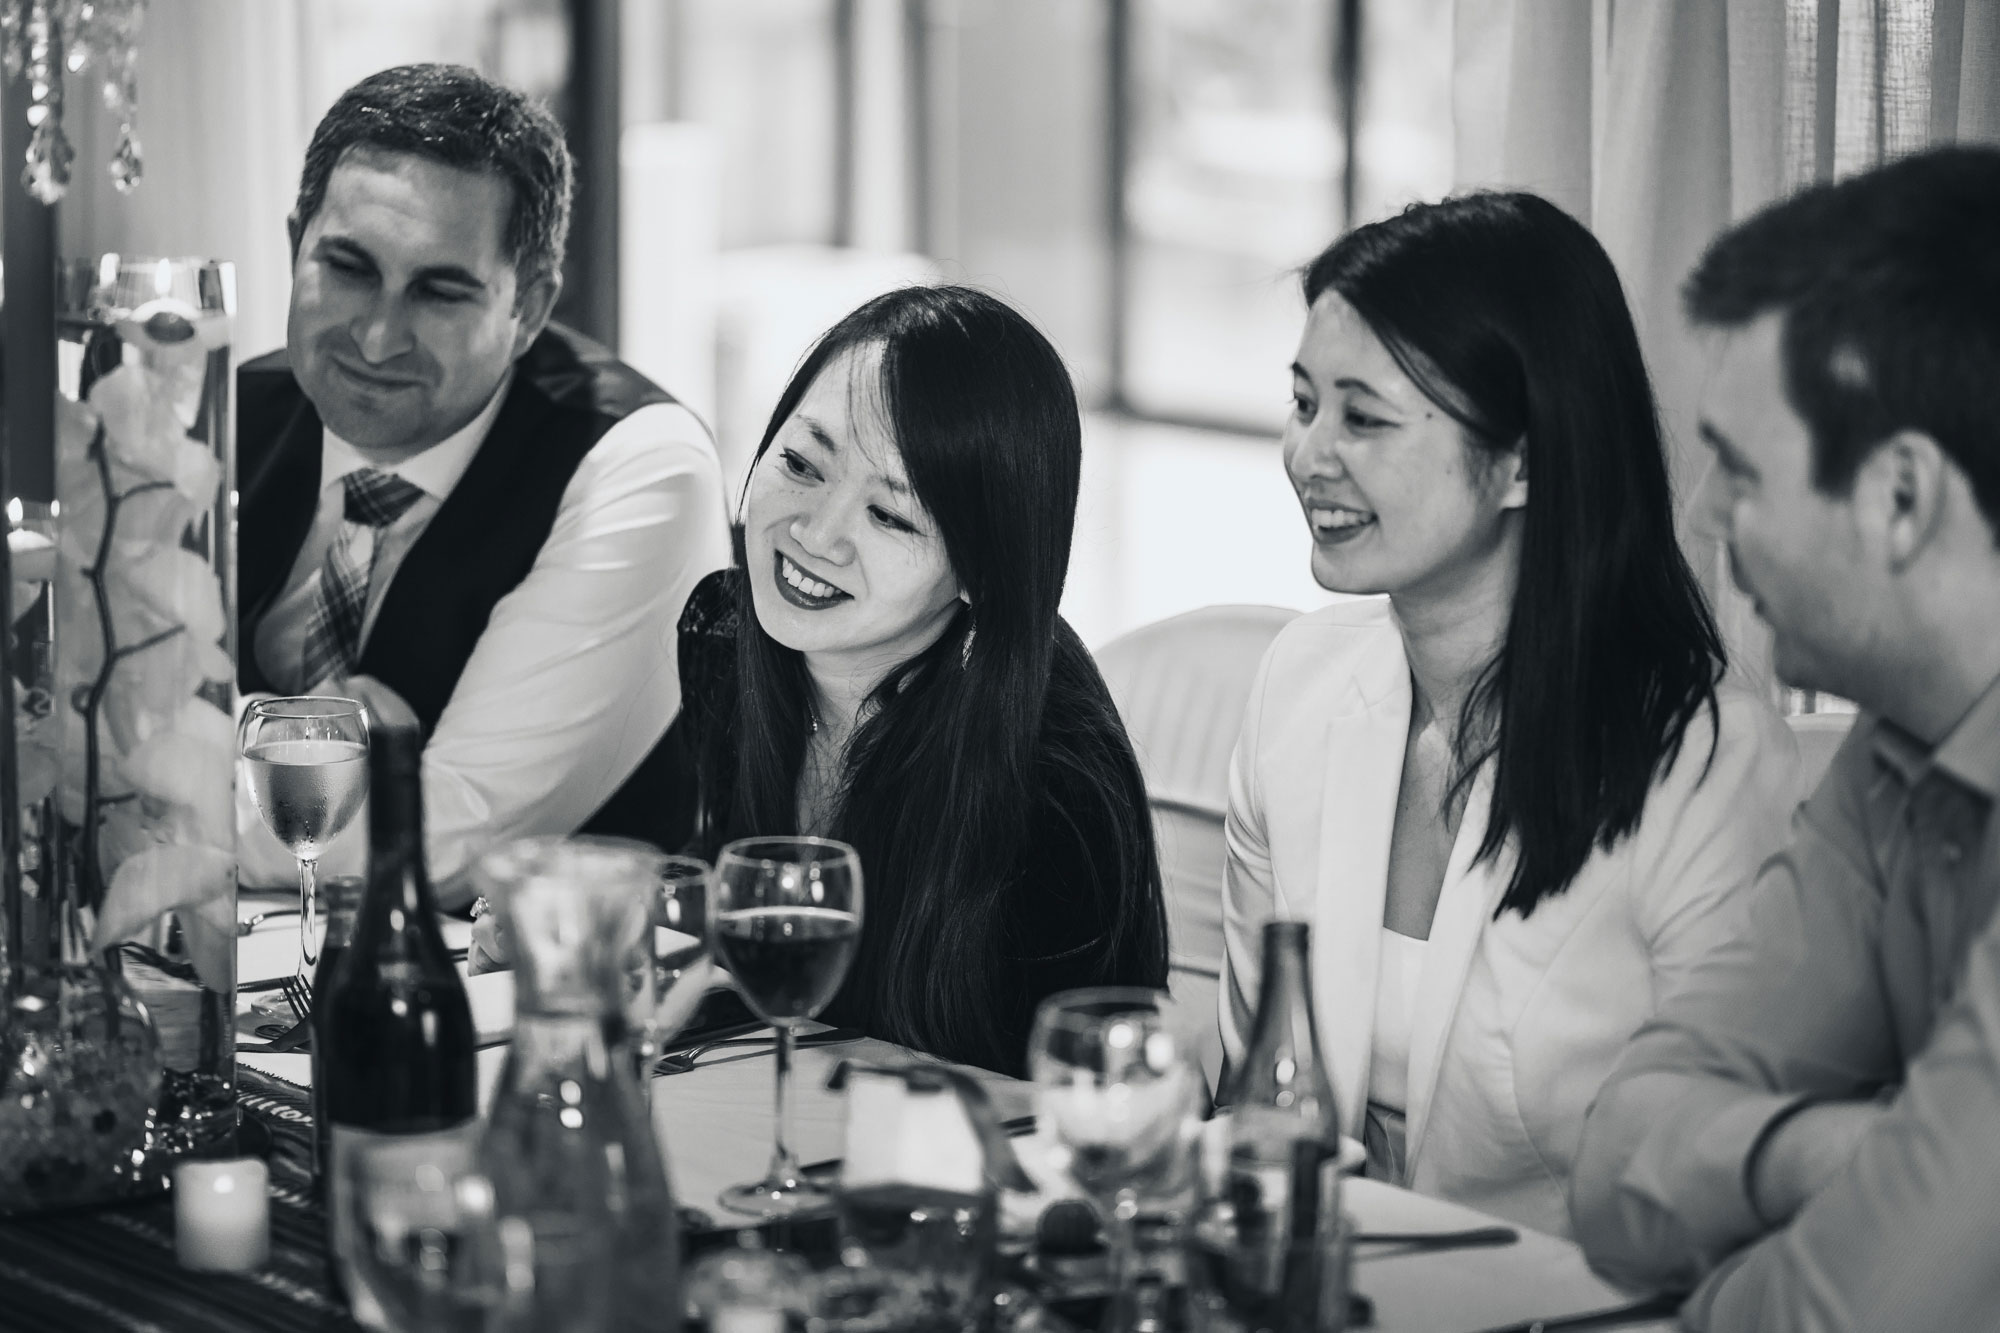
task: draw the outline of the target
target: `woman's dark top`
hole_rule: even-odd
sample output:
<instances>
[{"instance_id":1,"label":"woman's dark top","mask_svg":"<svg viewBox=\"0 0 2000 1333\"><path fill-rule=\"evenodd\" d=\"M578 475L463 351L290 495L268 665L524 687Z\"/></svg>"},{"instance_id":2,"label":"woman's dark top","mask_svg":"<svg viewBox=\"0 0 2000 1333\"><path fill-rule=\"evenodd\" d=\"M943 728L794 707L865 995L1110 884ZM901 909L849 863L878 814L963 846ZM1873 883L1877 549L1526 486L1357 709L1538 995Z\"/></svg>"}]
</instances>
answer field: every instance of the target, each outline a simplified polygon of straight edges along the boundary
<instances>
[{"instance_id":1,"label":"woman's dark top","mask_svg":"<svg viewBox=\"0 0 2000 1333\"><path fill-rule=\"evenodd\" d=\"M1043 733L1067 727L1065 752L1103 756L1097 773L1083 773L1073 764L1053 764L1044 745L1036 768L1039 799L1011 881L1001 942L1003 1003L993 1018L997 1049L1014 1053L1002 1072L1022 1075L1035 1009L1043 998L1065 989L1101 985L1166 986L1166 953L1136 944L1114 947L1110 921L1128 897L1160 913L1162 899L1143 780L1103 682L1081 652L1087 677L1050 691L1051 700L1082 697L1102 706L1073 710L1078 717L1044 716ZM679 664L683 710L695 756L700 797L694 851L711 859L719 849L736 775L738 569L712 573L694 588L679 623ZM822 1021L894 1040L896 1034L872 1031L868 1015L855 1013L843 993L821 1015ZM1141 864L1122 872L1144 878L1138 887L1118 884L1118 857L1105 851L1136 841L1145 851ZM963 1063L991 1063L977 1052L941 1050L930 1053ZM1107 828L1108 810L1129 811L1138 829ZM1100 735L1077 737L1077 727L1094 728ZM784 836L797 830L752 830ZM874 926L864 913L864 932Z\"/></svg>"}]
</instances>

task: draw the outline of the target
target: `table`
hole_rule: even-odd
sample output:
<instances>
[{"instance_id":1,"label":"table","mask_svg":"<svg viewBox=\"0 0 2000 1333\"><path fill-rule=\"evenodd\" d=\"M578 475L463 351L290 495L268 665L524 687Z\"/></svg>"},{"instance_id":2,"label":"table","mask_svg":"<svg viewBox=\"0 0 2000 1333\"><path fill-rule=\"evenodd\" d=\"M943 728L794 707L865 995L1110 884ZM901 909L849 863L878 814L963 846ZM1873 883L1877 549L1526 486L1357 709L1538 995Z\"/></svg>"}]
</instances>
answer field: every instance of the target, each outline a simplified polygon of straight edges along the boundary
<instances>
[{"instance_id":1,"label":"table","mask_svg":"<svg viewBox=\"0 0 2000 1333\"><path fill-rule=\"evenodd\" d=\"M1365 1246L1356 1253L1353 1283L1375 1303L1376 1327L1384 1333L1468 1333L1526 1319L1620 1306L1634 1296L1591 1273L1578 1246L1567 1240L1522 1228L1519 1243L1503 1247L1425 1254ZM722 1187L757 1175L769 1151L772 1117L772 1068L768 1057L705 1067L653 1083L655 1126L667 1151L677 1197L696 1208L708 1208ZM792 1096L794 1148L804 1162L837 1156L842 1151L845 1121L839 1097L824 1090L825 1074L842 1058L877 1059L898 1051L884 1042L802 1049L795 1060ZM1495 1224L1491 1215L1375 1181L1350 1177L1344 1184L1343 1206L1363 1231L1445 1231ZM984 1080L1004 1119L1032 1109L1032 1087L989 1074ZM1627 1330L1668 1330L1672 1323L1622 1325Z\"/></svg>"},{"instance_id":2,"label":"table","mask_svg":"<svg viewBox=\"0 0 2000 1333\"><path fill-rule=\"evenodd\" d=\"M115 1333L345 1333L356 1328L328 1297L319 1216L299 1172L308 1159L307 1056L243 1054L239 1060L244 1098L279 1134L273 1173L274 1258L270 1267L249 1279L184 1273L173 1266L171 1204L155 1202L0 1226L0 1330L102 1329ZM1372 1299L1381 1333L1468 1333L1516 1321L1619 1306L1632 1297L1589 1272L1578 1247L1563 1239L1525 1230L1514 1246L1429 1254L1365 1249L1355 1255L1354 1285ZM771 1148L772 1060L761 1052L653 1081L653 1113L678 1198L697 1209L720 1214L714 1198L724 1186L759 1175ZM903 1054L888 1043L869 1040L799 1051L795 1064L792 1101L794 1150L807 1162L839 1156L846 1132L843 1101L824 1087L827 1074L839 1059L883 1060ZM1490 1224L1494 1218L1374 1181L1349 1179L1343 1205L1364 1231L1441 1231ZM295 918L278 918L243 941L241 974L246 980L291 966L278 935L296 941ZM997 1075L981 1075L1004 1119L1032 1109L1032 1087ZM505 1027L493 1007L512 997L504 982L484 981L480 1028ZM482 1104L496 1081L506 1048L497 1044L480 1052ZM1621 1326L1644 1333L1672 1327L1657 1322ZM258 905L245 900L246 919Z\"/></svg>"}]
</instances>

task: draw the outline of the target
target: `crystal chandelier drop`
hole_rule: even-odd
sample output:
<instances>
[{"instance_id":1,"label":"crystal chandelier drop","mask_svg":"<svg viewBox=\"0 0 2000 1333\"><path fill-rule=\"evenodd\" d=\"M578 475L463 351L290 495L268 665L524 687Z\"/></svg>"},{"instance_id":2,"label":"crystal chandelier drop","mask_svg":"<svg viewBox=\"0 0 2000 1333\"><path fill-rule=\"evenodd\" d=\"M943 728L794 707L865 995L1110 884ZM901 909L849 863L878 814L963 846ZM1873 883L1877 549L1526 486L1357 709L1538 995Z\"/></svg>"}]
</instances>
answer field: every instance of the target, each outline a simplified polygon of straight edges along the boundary
<instances>
[{"instance_id":1,"label":"crystal chandelier drop","mask_svg":"<svg viewBox=\"0 0 2000 1333\"><path fill-rule=\"evenodd\" d=\"M119 119L119 142L108 169L119 192L129 192L137 186L144 166L136 133L138 48L145 0L0 0L0 49L9 79L27 78L29 89L27 120L32 132L21 181L30 194L47 205L61 200L68 186L75 153L63 131L64 78L96 63L102 71L102 94L106 105Z\"/></svg>"}]
</instances>

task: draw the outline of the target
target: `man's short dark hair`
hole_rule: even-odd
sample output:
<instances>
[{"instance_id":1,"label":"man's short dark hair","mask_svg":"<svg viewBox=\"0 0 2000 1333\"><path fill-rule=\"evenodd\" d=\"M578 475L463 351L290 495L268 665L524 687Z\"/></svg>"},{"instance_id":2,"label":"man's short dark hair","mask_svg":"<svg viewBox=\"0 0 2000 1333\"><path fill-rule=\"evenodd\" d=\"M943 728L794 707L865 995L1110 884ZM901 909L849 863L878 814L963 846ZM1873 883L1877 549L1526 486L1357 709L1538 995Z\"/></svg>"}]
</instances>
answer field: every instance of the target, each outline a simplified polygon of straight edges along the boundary
<instances>
[{"instance_id":1,"label":"man's short dark hair","mask_svg":"<svg viewBox=\"0 0 2000 1333\"><path fill-rule=\"evenodd\" d=\"M369 76L345 91L318 124L306 154L292 226L295 244L323 204L330 175L346 154L355 149L415 154L453 168L496 174L511 186L512 200L502 239L507 256L515 266L520 289L560 271L566 245L573 185L573 164L560 125L546 108L464 66L427 63L395 67Z\"/></svg>"},{"instance_id":2,"label":"man's short dark hair","mask_svg":"<svg viewBox=\"0 0 2000 1333\"><path fill-rule=\"evenodd\" d=\"M1812 432L1814 484L1829 494L1847 493L1862 462L1878 444L1902 429L1925 432L1963 470L1989 523L2000 531L2000 150L1957 146L1910 156L1841 182L1813 187L1758 213L1714 240L1685 285L1688 316L1699 324L1735 329L1774 311L1783 313L1782 351L1787 399Z\"/></svg>"}]
</instances>

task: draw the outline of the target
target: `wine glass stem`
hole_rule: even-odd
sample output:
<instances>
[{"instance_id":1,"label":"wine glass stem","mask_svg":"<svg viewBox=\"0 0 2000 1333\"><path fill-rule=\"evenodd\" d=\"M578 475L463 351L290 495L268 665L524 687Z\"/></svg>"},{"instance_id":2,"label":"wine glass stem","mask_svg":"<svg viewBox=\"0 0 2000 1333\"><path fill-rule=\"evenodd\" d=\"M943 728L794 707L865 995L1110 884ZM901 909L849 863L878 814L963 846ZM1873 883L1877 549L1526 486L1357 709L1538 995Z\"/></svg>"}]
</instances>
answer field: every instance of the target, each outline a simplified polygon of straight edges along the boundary
<instances>
[{"instance_id":1,"label":"wine glass stem","mask_svg":"<svg viewBox=\"0 0 2000 1333\"><path fill-rule=\"evenodd\" d=\"M299 972L303 976L306 969L317 963L317 950L314 934L316 915L316 888L315 859L299 858L300 902L300 944L301 960Z\"/></svg>"},{"instance_id":2,"label":"wine glass stem","mask_svg":"<svg viewBox=\"0 0 2000 1333\"><path fill-rule=\"evenodd\" d=\"M790 1026L781 1024L777 1028L775 1048L774 1115L774 1149L766 1179L777 1188L790 1190L798 1188L797 1165L789 1146L788 1100L787 1095L792 1060L794 1036Z\"/></svg>"},{"instance_id":3,"label":"wine glass stem","mask_svg":"<svg viewBox=\"0 0 2000 1333\"><path fill-rule=\"evenodd\" d=\"M1138 1324L1139 1303L1134 1288L1136 1261L1133 1219L1137 1210L1136 1194L1130 1190L1120 1190L1113 1198L1105 1220L1107 1273L1113 1298L1107 1305L1100 1333L1133 1333Z\"/></svg>"}]
</instances>

